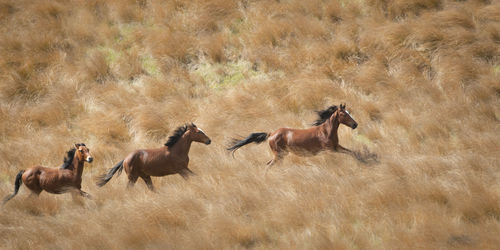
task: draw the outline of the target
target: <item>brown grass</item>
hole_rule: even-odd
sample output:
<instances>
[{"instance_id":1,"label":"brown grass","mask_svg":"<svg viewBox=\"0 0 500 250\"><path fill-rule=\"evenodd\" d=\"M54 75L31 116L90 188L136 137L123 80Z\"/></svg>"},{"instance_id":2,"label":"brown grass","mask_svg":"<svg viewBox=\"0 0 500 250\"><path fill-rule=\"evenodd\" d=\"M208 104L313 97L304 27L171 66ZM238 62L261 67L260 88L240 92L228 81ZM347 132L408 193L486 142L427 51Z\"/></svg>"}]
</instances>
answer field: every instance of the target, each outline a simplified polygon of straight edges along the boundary
<instances>
[{"instance_id":1,"label":"brown grass","mask_svg":"<svg viewBox=\"0 0 500 250\"><path fill-rule=\"evenodd\" d=\"M85 142L91 149L96 161L86 165L82 186L95 198L72 200L70 195L52 195L44 193L37 199L28 198L29 192L23 185L18 195L0 210L0 247L7 249L99 248L208 249L246 248L273 249L494 249L500 245L500 143L500 30L498 26L500 7L497 1L400 0L386 1L212 1L2 1L0 9L0 196L12 192L15 173L34 165L59 166L66 150L75 143ZM360 126L355 131L343 126L338 130L341 144L356 151L360 160L341 154L323 153L309 159L289 155L282 166L272 168L264 177L265 164L271 157L267 144L251 145L238 151L234 160L224 149L230 138L285 127L308 127L316 119L313 111L344 101ZM179 176L154 178L159 193L152 193L140 182L131 190L125 190L126 176L115 177L104 188L97 188L92 180L136 148L160 147L176 127L192 120L215 142L209 146L192 144L190 168L198 175L186 182Z\"/></svg>"}]
</instances>

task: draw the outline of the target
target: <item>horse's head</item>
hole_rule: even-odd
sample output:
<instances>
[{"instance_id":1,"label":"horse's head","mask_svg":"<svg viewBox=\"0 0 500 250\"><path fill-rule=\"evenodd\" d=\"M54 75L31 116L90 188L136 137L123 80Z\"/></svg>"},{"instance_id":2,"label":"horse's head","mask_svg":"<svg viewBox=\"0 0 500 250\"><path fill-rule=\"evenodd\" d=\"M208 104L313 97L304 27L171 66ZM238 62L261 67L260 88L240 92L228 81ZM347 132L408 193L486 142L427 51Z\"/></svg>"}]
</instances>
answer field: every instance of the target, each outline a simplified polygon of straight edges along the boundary
<instances>
[{"instance_id":1,"label":"horse's head","mask_svg":"<svg viewBox=\"0 0 500 250\"><path fill-rule=\"evenodd\" d=\"M344 103L344 105L340 104L339 109L337 109L337 118L339 122L345 125L354 129L358 126L357 122L352 118L350 114L345 108L346 107Z\"/></svg>"},{"instance_id":2,"label":"horse's head","mask_svg":"<svg viewBox=\"0 0 500 250\"><path fill-rule=\"evenodd\" d=\"M76 157L78 161L83 162L81 161L86 161L90 163L93 161L93 158L91 154L90 155L90 150L88 149L84 143L77 143L79 144L75 144L76 151L75 152L75 157Z\"/></svg>"},{"instance_id":3,"label":"horse's head","mask_svg":"<svg viewBox=\"0 0 500 250\"><path fill-rule=\"evenodd\" d=\"M187 131L185 132L190 134L189 135L192 141L194 141L204 143L207 145L208 145L211 143L211 139L199 128L193 123L192 123L187 126Z\"/></svg>"}]
</instances>

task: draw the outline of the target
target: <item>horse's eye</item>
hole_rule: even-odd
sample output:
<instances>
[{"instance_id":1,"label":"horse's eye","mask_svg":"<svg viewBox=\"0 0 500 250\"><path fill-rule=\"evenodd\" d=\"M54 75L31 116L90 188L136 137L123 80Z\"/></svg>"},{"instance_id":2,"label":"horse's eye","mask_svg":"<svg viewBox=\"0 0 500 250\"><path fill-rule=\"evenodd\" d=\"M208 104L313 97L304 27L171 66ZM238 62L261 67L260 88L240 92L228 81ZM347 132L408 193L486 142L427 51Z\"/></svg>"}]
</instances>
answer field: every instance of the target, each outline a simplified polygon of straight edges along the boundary
<instances>
[{"instance_id":1,"label":"horse's eye","mask_svg":"<svg viewBox=\"0 0 500 250\"><path fill-rule=\"evenodd\" d=\"M79 149L80 153L83 153L83 150L80 149L80 151Z\"/></svg>"}]
</instances>

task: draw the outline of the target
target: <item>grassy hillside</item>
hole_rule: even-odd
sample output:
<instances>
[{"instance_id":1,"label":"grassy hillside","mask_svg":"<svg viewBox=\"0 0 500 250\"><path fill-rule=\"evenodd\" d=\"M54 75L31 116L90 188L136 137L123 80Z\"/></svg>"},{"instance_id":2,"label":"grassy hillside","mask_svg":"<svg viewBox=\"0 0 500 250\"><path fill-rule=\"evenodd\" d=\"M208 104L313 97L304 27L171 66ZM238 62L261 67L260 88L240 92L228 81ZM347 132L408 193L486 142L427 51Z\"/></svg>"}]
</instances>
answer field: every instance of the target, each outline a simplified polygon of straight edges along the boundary
<instances>
[{"instance_id":1,"label":"grassy hillside","mask_svg":"<svg viewBox=\"0 0 500 250\"><path fill-rule=\"evenodd\" d=\"M495 0L455 1L447 0L261 1L241 0L150 1L146 0L110 1L98 0L54 1L1 0L0 5L0 197L11 193L17 171L39 164L54 167L61 164L66 151L75 143L85 142L96 160L84 169L82 189L92 194L93 200L72 200L71 196L44 194L32 200L26 187L0 211L0 248L90 249L156 248L189 249L252 248L263 249L352 249L461 248L494 249L500 244L500 2ZM238 151L234 160L224 149L231 138L285 127L306 128L316 119L314 111L344 102L359 125L355 131L342 125L339 129L340 144L354 150L367 150L378 155L379 163L364 164L344 154L323 153L309 158L288 156L282 166L274 167L264 176L265 163L272 157L267 144L248 146ZM186 182L178 175L152 179L159 191L152 194L141 181L131 190L126 190L126 176L115 177L105 187L97 188L93 179L122 159L133 149L161 147L176 127L194 121L213 141L212 145L192 144L190 168L198 175Z\"/></svg>"}]
</instances>

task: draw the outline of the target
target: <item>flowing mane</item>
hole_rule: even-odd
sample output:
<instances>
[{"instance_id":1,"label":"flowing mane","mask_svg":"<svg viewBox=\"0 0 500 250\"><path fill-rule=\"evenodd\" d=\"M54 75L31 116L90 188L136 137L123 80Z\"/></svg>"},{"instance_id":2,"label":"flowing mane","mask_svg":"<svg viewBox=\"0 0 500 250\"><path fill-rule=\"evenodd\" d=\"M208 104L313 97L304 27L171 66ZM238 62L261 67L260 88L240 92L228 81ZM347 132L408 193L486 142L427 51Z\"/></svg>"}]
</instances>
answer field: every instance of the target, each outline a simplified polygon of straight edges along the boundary
<instances>
[{"instance_id":1,"label":"flowing mane","mask_svg":"<svg viewBox=\"0 0 500 250\"><path fill-rule=\"evenodd\" d=\"M77 148L73 148L68 151L67 152L65 158L64 156L63 165L59 168L63 169L67 169L72 165L72 161L73 161L76 149Z\"/></svg>"},{"instance_id":2,"label":"flowing mane","mask_svg":"<svg viewBox=\"0 0 500 250\"><path fill-rule=\"evenodd\" d=\"M73 148L66 152L66 156L64 158L63 163L60 168L63 169L69 169L72 164L76 150L76 148ZM74 144L77 146L87 146L83 143L77 143L79 144Z\"/></svg>"},{"instance_id":3,"label":"flowing mane","mask_svg":"<svg viewBox=\"0 0 500 250\"><path fill-rule=\"evenodd\" d=\"M338 107L335 105L333 105L324 110L316 111L319 117L313 124L313 126L318 126L322 124L327 120L329 119L332 114L336 111Z\"/></svg>"},{"instance_id":4,"label":"flowing mane","mask_svg":"<svg viewBox=\"0 0 500 250\"><path fill-rule=\"evenodd\" d=\"M188 125L187 124L176 128L174 131L173 135L169 137L167 141L164 145L168 147L171 147L177 143L178 141L187 130L188 129ZM193 124L195 123L191 123L191 126L195 127L197 126Z\"/></svg>"}]
</instances>

